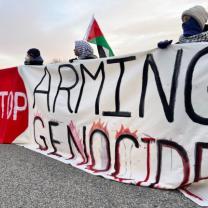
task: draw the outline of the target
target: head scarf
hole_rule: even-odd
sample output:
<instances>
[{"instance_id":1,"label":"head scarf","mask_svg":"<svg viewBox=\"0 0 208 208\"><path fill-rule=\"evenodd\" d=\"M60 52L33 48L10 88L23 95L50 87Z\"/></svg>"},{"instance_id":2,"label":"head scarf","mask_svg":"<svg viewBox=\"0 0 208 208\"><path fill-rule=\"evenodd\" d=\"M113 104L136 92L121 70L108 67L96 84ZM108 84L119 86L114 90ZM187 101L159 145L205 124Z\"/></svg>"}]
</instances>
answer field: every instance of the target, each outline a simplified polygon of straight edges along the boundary
<instances>
[{"instance_id":1,"label":"head scarf","mask_svg":"<svg viewBox=\"0 0 208 208\"><path fill-rule=\"evenodd\" d=\"M182 19L184 15L190 16L196 20L199 24L202 30L203 30L206 22L207 22L208 18L208 13L205 9L204 7L198 5L196 6L195 6L187 10L182 13Z\"/></svg>"},{"instance_id":2,"label":"head scarf","mask_svg":"<svg viewBox=\"0 0 208 208\"><path fill-rule=\"evenodd\" d=\"M32 48L27 51L27 55L31 56L32 58L36 58L40 56L40 52L39 49L35 48Z\"/></svg>"},{"instance_id":3,"label":"head scarf","mask_svg":"<svg viewBox=\"0 0 208 208\"><path fill-rule=\"evenodd\" d=\"M24 64L27 65L41 65L43 64L43 60L40 54L40 53L39 49L35 48L32 48L27 51L27 55L26 55Z\"/></svg>"},{"instance_id":4,"label":"head scarf","mask_svg":"<svg viewBox=\"0 0 208 208\"><path fill-rule=\"evenodd\" d=\"M186 37L193 36L191 35L196 35L202 33L203 30L201 28L199 24L194 18L190 17L190 19L182 24L183 31L183 35Z\"/></svg>"},{"instance_id":5,"label":"head scarf","mask_svg":"<svg viewBox=\"0 0 208 208\"><path fill-rule=\"evenodd\" d=\"M79 54L78 58L80 59L84 59L85 58L93 55L93 49L88 42L87 42L83 40L78 40L80 41L75 41L75 48L78 52Z\"/></svg>"}]
</instances>

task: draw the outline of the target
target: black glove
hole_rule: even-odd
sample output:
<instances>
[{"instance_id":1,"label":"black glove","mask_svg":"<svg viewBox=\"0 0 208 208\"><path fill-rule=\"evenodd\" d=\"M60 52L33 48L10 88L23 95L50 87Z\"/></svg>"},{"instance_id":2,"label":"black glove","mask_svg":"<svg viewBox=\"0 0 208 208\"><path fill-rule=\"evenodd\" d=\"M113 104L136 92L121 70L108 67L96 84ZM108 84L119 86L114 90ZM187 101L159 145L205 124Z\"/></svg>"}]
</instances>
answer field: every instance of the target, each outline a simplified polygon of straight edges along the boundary
<instances>
[{"instance_id":1,"label":"black glove","mask_svg":"<svg viewBox=\"0 0 208 208\"><path fill-rule=\"evenodd\" d=\"M203 32L204 32L208 31L208 24L205 24Z\"/></svg>"},{"instance_id":2,"label":"black glove","mask_svg":"<svg viewBox=\"0 0 208 208\"><path fill-rule=\"evenodd\" d=\"M163 49L167 48L170 44L171 46L172 40L166 40L164 41L160 41L158 44L158 48Z\"/></svg>"},{"instance_id":3,"label":"black glove","mask_svg":"<svg viewBox=\"0 0 208 208\"><path fill-rule=\"evenodd\" d=\"M77 60L77 58L73 58L68 61L71 63L73 63L74 60Z\"/></svg>"}]
</instances>

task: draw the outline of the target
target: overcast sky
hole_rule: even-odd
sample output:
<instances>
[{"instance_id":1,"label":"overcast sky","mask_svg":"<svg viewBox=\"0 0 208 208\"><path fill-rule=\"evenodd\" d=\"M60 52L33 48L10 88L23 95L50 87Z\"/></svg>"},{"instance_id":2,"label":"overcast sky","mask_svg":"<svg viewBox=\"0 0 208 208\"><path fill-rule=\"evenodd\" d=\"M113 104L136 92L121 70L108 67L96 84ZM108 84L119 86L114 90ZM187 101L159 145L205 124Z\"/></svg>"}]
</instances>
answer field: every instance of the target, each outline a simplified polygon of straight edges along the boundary
<instances>
[{"instance_id":1,"label":"overcast sky","mask_svg":"<svg viewBox=\"0 0 208 208\"><path fill-rule=\"evenodd\" d=\"M116 55L119 55L146 50L156 47L158 41L168 39L172 39L176 42L181 32L181 13L190 7L196 5L202 5L208 10L208 0L55 0L0 0L0 68L3 68L23 64L26 52L30 48L34 47L39 48L46 63L50 62L55 58L63 60L67 60L74 57L73 50L75 40L83 39L93 14L94 14L106 39Z\"/></svg>"}]
</instances>

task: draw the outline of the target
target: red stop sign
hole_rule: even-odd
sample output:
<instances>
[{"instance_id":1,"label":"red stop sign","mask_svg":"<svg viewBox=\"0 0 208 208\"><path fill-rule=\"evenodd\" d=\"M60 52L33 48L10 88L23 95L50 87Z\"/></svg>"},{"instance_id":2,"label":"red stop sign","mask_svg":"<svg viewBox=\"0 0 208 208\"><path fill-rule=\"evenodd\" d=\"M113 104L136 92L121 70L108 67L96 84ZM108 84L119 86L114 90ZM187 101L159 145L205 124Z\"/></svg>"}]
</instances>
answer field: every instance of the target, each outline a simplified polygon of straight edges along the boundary
<instances>
[{"instance_id":1,"label":"red stop sign","mask_svg":"<svg viewBox=\"0 0 208 208\"><path fill-rule=\"evenodd\" d=\"M27 128L28 124L28 104L26 90L24 84L24 83L18 72L18 71L17 67L12 67L14 68L11 68L0 70L0 143L12 143L15 139L18 136Z\"/></svg>"}]
</instances>

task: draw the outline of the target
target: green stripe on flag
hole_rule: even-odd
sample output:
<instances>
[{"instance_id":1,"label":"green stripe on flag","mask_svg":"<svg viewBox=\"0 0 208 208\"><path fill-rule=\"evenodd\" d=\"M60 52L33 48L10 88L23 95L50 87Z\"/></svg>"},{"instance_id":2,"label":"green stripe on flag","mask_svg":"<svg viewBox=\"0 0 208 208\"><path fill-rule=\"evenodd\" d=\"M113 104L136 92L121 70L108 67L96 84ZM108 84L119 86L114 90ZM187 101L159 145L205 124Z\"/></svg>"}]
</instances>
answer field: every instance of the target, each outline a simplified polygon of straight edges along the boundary
<instances>
[{"instance_id":1,"label":"green stripe on flag","mask_svg":"<svg viewBox=\"0 0 208 208\"><path fill-rule=\"evenodd\" d=\"M94 38L90 40L89 41L89 42L97 45L102 46L107 49L109 50L109 56L114 56L114 54L112 50L108 44L105 38L103 37L105 36L100 36L95 38Z\"/></svg>"}]
</instances>

